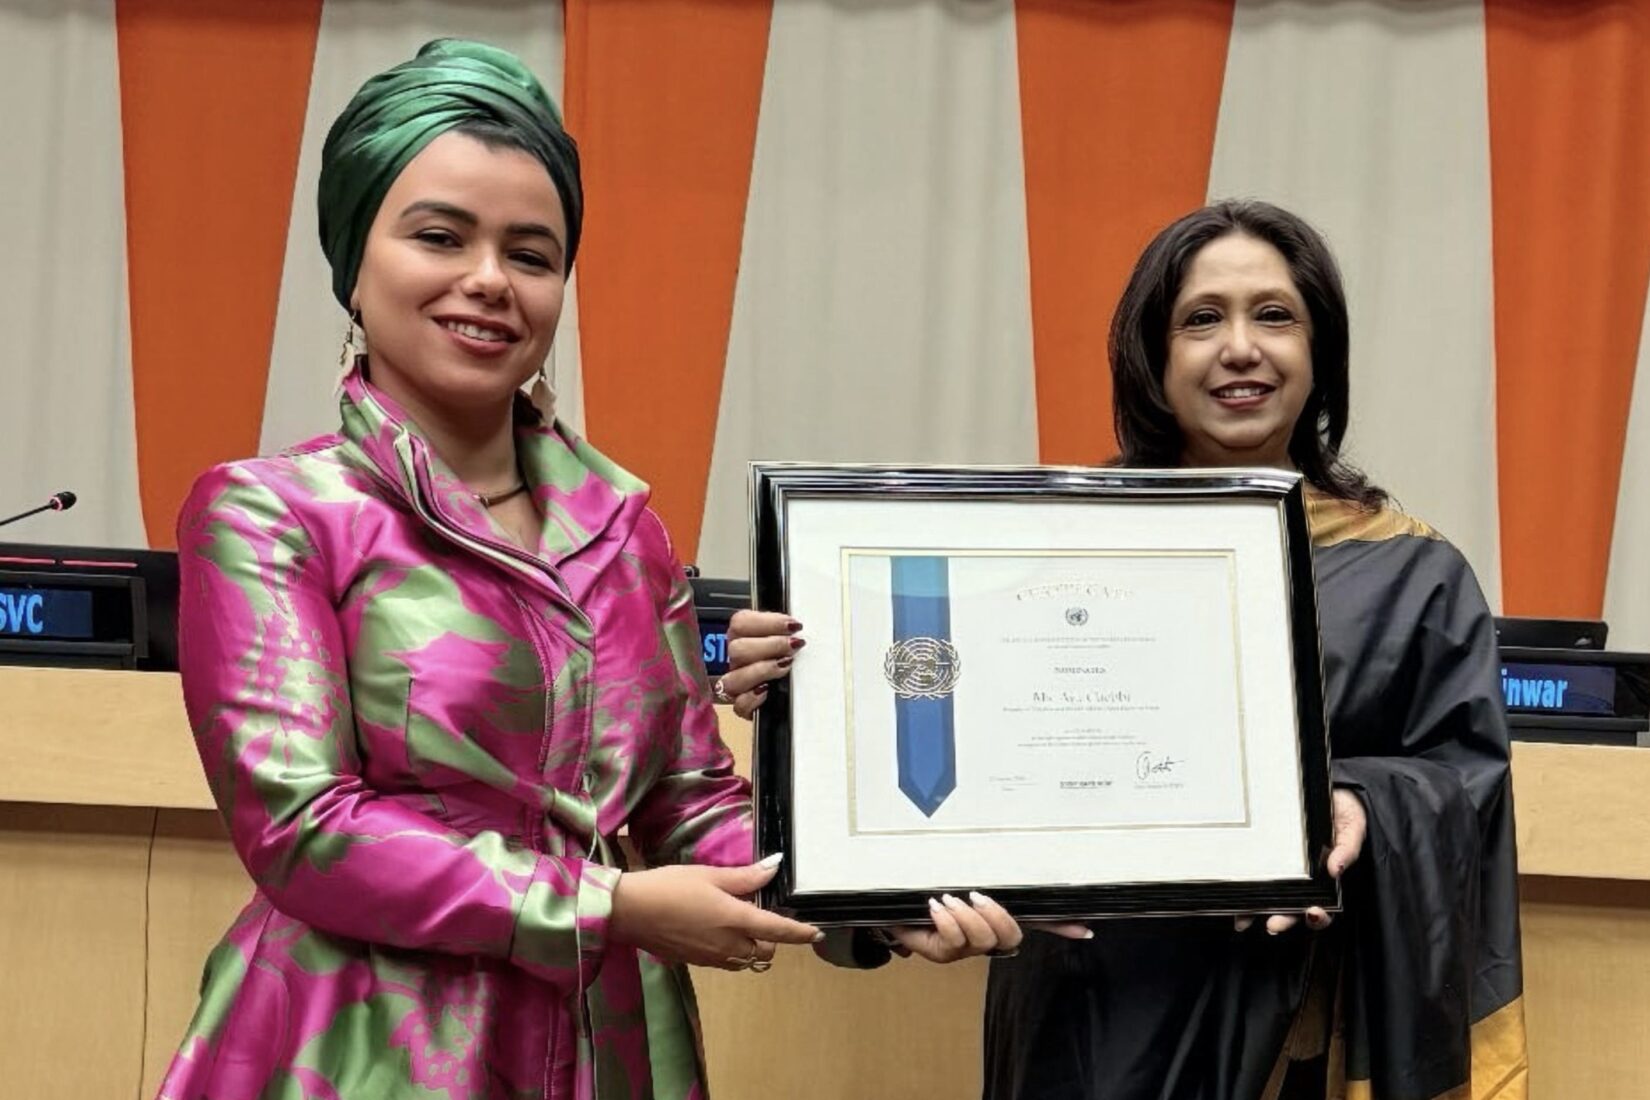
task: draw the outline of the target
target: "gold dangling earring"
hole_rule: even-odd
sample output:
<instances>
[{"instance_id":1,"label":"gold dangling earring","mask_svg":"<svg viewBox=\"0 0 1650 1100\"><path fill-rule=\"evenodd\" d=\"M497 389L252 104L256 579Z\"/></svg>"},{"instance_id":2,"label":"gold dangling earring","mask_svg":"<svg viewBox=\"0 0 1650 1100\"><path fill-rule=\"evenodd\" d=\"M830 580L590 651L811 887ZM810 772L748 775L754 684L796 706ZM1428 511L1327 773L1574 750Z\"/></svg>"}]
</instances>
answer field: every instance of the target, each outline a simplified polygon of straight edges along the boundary
<instances>
[{"instance_id":1,"label":"gold dangling earring","mask_svg":"<svg viewBox=\"0 0 1650 1100\"><path fill-rule=\"evenodd\" d=\"M556 392L550 378L542 367L531 385L528 395L530 402L539 412L547 427L553 425L555 420L556 400Z\"/></svg>"},{"instance_id":2,"label":"gold dangling earring","mask_svg":"<svg viewBox=\"0 0 1650 1100\"><path fill-rule=\"evenodd\" d=\"M345 381L353 369L357 358L364 353L364 331L361 327L361 315L358 308L350 313L339 356L339 365L340 371L336 388L341 389Z\"/></svg>"}]
</instances>

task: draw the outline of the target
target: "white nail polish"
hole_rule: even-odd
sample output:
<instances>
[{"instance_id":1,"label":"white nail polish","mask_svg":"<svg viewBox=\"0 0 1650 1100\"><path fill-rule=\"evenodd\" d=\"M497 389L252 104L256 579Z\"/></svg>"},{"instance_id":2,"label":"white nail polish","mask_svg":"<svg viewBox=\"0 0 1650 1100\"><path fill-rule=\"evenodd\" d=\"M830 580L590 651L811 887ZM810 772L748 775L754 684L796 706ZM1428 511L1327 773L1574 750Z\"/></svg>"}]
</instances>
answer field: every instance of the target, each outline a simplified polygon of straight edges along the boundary
<instances>
[{"instance_id":1,"label":"white nail polish","mask_svg":"<svg viewBox=\"0 0 1650 1100\"><path fill-rule=\"evenodd\" d=\"M784 858L784 852L777 852L760 861L757 866L763 869L776 868L781 864Z\"/></svg>"},{"instance_id":2,"label":"white nail polish","mask_svg":"<svg viewBox=\"0 0 1650 1100\"><path fill-rule=\"evenodd\" d=\"M969 899L973 905L978 906L989 904L993 904L992 899L980 892L974 891L969 893Z\"/></svg>"},{"instance_id":3,"label":"white nail polish","mask_svg":"<svg viewBox=\"0 0 1650 1100\"><path fill-rule=\"evenodd\" d=\"M963 904L960 900L949 894L944 894L941 898L942 903L948 907L953 908L964 908Z\"/></svg>"},{"instance_id":4,"label":"white nail polish","mask_svg":"<svg viewBox=\"0 0 1650 1100\"><path fill-rule=\"evenodd\" d=\"M1086 929L1082 939L1087 940L1091 940L1095 938L1095 932L1091 929Z\"/></svg>"}]
</instances>

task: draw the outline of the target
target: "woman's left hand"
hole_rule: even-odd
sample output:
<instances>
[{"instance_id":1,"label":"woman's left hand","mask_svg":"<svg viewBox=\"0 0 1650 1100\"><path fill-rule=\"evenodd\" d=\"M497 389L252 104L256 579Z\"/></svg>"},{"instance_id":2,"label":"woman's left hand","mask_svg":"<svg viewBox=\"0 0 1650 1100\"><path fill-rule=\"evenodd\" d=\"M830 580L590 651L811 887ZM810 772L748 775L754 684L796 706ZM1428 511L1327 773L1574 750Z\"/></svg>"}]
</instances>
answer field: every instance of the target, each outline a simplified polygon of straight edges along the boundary
<instances>
[{"instance_id":1,"label":"woman's left hand","mask_svg":"<svg viewBox=\"0 0 1650 1100\"><path fill-rule=\"evenodd\" d=\"M736 714L748 720L765 700L769 682L787 676L796 653L805 644L799 635L801 624L783 614L740 609L732 616L727 634L729 671L713 685L717 703L732 703Z\"/></svg>"},{"instance_id":2,"label":"woman's left hand","mask_svg":"<svg viewBox=\"0 0 1650 1100\"><path fill-rule=\"evenodd\" d=\"M934 927L899 926L887 930L903 953L914 954L933 962L948 963L979 955L1010 956L1017 953L1024 936L1021 926L999 904L982 894L970 893L970 905L948 894L929 902ZM1028 922L1025 930L1039 930L1070 939L1089 939L1094 935L1084 924L1070 922Z\"/></svg>"},{"instance_id":3,"label":"woman's left hand","mask_svg":"<svg viewBox=\"0 0 1650 1100\"><path fill-rule=\"evenodd\" d=\"M1331 876L1337 880L1358 859L1367 834L1367 817L1363 804L1357 795L1345 789L1335 789L1332 794L1333 847L1326 860L1326 867ZM1275 936L1293 928L1300 918L1292 914L1274 914L1267 919L1266 931ZM1312 907L1305 911L1306 926L1315 931L1327 928L1334 918L1321 907ZM1250 927L1256 918L1252 916L1235 917L1235 926L1240 933Z\"/></svg>"}]
</instances>

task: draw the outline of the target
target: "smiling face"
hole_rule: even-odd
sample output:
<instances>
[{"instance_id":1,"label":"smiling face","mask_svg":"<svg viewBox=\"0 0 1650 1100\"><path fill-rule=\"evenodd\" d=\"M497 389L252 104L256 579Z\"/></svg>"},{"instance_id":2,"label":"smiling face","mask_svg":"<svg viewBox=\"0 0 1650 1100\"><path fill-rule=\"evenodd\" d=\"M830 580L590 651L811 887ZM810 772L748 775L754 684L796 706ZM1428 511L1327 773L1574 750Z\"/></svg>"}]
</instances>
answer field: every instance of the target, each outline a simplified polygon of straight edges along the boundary
<instances>
[{"instance_id":1,"label":"smiling face","mask_svg":"<svg viewBox=\"0 0 1650 1100\"><path fill-rule=\"evenodd\" d=\"M465 413L508 406L516 390L542 368L557 328L565 289L564 244L567 236L561 200L544 166L525 150L492 147L459 131L440 135L411 160L387 192L368 235L351 305L361 312L373 382L413 412Z\"/></svg>"},{"instance_id":2,"label":"smiling face","mask_svg":"<svg viewBox=\"0 0 1650 1100\"><path fill-rule=\"evenodd\" d=\"M1282 254L1272 244L1236 231L1214 239L1197 253L1176 296L1169 320L1168 355L1162 388L1185 440L1183 464L1193 466L1261 465L1290 467L1289 442L1313 384L1310 315Z\"/></svg>"}]
</instances>

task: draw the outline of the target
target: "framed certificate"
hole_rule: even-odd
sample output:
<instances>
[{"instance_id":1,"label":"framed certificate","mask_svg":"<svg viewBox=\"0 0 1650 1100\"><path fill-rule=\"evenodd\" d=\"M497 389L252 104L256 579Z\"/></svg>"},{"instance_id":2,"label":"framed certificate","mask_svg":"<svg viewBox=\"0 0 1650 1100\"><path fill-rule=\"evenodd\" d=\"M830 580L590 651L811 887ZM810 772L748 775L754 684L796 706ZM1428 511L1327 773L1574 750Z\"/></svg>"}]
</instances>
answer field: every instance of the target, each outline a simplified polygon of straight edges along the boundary
<instances>
[{"instance_id":1,"label":"framed certificate","mask_svg":"<svg viewBox=\"0 0 1650 1100\"><path fill-rule=\"evenodd\" d=\"M1312 561L1301 478L1277 470L1161 471L1035 467L898 467L755 464L751 470L753 600L759 609L784 612L804 623L808 644L758 713L754 757L759 855L787 855L762 903L820 925L924 923L930 896L981 890L1021 919L1280 911L1338 905L1338 887L1322 867L1331 839L1328 753Z\"/></svg>"}]
</instances>

